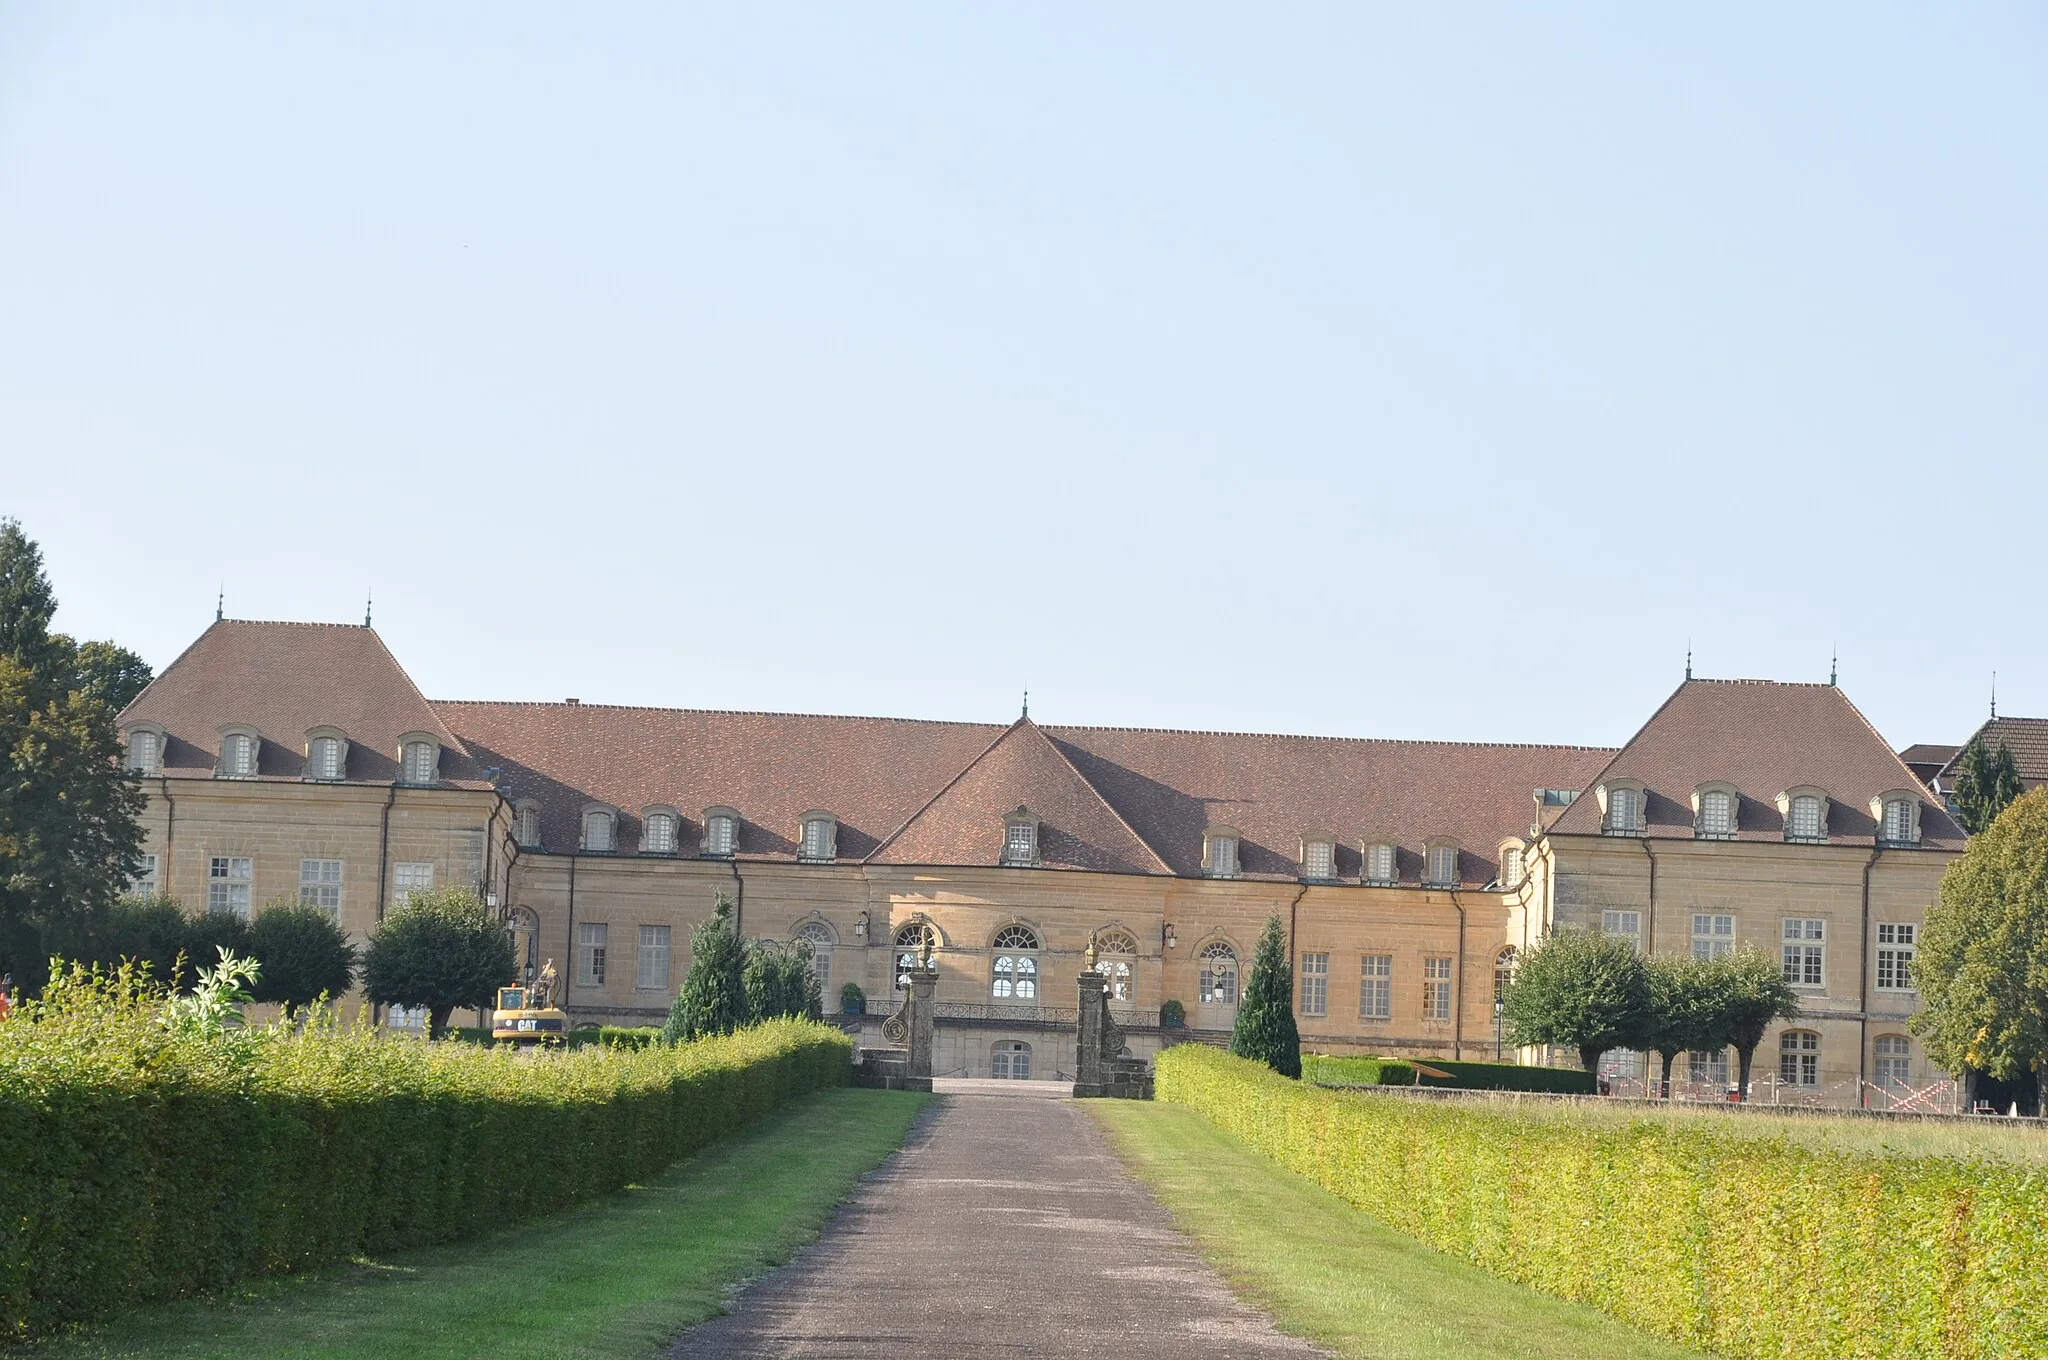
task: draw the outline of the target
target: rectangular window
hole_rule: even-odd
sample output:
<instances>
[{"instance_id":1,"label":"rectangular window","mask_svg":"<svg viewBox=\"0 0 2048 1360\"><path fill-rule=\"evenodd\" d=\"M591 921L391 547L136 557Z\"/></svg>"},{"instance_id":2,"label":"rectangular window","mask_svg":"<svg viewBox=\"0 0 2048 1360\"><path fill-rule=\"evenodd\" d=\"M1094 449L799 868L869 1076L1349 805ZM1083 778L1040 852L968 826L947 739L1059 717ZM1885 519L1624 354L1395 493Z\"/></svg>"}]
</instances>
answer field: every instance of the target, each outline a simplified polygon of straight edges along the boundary
<instances>
[{"instance_id":1,"label":"rectangular window","mask_svg":"<svg viewBox=\"0 0 2048 1360\"><path fill-rule=\"evenodd\" d=\"M158 857L153 854L144 854L138 857L137 870L129 885L129 893L139 897L153 897L159 892L158 877Z\"/></svg>"},{"instance_id":2,"label":"rectangular window","mask_svg":"<svg viewBox=\"0 0 2048 1360\"><path fill-rule=\"evenodd\" d=\"M211 857L209 861L208 912L236 915L246 920L250 917L253 873L253 860L245 857Z\"/></svg>"},{"instance_id":3,"label":"rectangular window","mask_svg":"<svg viewBox=\"0 0 2048 1360\"><path fill-rule=\"evenodd\" d=\"M1458 850L1454 847L1439 846L1429 850L1427 865L1430 884L1442 886L1454 885L1458 880Z\"/></svg>"},{"instance_id":4,"label":"rectangular window","mask_svg":"<svg viewBox=\"0 0 2048 1360\"><path fill-rule=\"evenodd\" d=\"M675 820L665 813L653 813L646 818L643 850L647 853L658 854L669 854L675 849Z\"/></svg>"},{"instance_id":5,"label":"rectangular window","mask_svg":"<svg viewBox=\"0 0 2048 1360\"><path fill-rule=\"evenodd\" d=\"M716 857L731 856L734 852L735 834L734 819L721 815L712 817L708 822L706 838L707 854Z\"/></svg>"},{"instance_id":6,"label":"rectangular window","mask_svg":"<svg viewBox=\"0 0 2048 1360\"><path fill-rule=\"evenodd\" d=\"M1880 1087L1894 1090L1910 1086L1910 1041L1903 1036L1879 1036L1875 1043L1875 1080Z\"/></svg>"},{"instance_id":7,"label":"rectangular window","mask_svg":"<svg viewBox=\"0 0 2048 1360\"><path fill-rule=\"evenodd\" d=\"M1703 795L1701 804L1699 834L1706 837L1723 838L1732 836L1734 830L1733 799L1726 792L1711 791Z\"/></svg>"},{"instance_id":8,"label":"rectangular window","mask_svg":"<svg viewBox=\"0 0 2048 1360\"><path fill-rule=\"evenodd\" d=\"M1303 877L1315 880L1327 880L1335 877L1334 856L1334 847L1330 842L1318 841L1307 844L1304 852Z\"/></svg>"},{"instance_id":9,"label":"rectangular window","mask_svg":"<svg viewBox=\"0 0 2048 1360\"><path fill-rule=\"evenodd\" d=\"M406 745L404 753L405 761L405 781L412 784L423 785L436 783L436 753L434 745L427 742L413 742Z\"/></svg>"},{"instance_id":10,"label":"rectangular window","mask_svg":"<svg viewBox=\"0 0 2048 1360\"><path fill-rule=\"evenodd\" d=\"M159 773L158 754L158 739L155 733L147 731L138 731L131 734L129 741L129 768L137 773L151 775Z\"/></svg>"},{"instance_id":11,"label":"rectangular window","mask_svg":"<svg viewBox=\"0 0 2048 1360\"><path fill-rule=\"evenodd\" d=\"M1785 982L1795 987L1816 988L1824 986L1824 956L1825 920L1801 919L1784 919L1782 933L1782 969Z\"/></svg>"},{"instance_id":12,"label":"rectangular window","mask_svg":"<svg viewBox=\"0 0 2048 1360\"><path fill-rule=\"evenodd\" d=\"M1395 881L1395 851L1392 845L1382 844L1371 847L1368 858L1366 878L1375 883L1391 883Z\"/></svg>"},{"instance_id":13,"label":"rectangular window","mask_svg":"<svg viewBox=\"0 0 2048 1360\"><path fill-rule=\"evenodd\" d=\"M1504 850L1502 855L1500 881L1503 887L1511 889L1520 886L1524 872L1524 851L1519 847L1510 846Z\"/></svg>"},{"instance_id":14,"label":"rectangular window","mask_svg":"<svg viewBox=\"0 0 2048 1360\"><path fill-rule=\"evenodd\" d=\"M1876 986L1883 990L1910 990L1914 989L1913 969L1916 946L1916 926L1909 923L1880 923L1877 927L1877 953Z\"/></svg>"},{"instance_id":15,"label":"rectangular window","mask_svg":"<svg viewBox=\"0 0 2048 1360\"><path fill-rule=\"evenodd\" d=\"M1895 844L1907 844L1912 842L1912 815L1914 804L1902 799L1893 799L1884 804L1884 815L1883 834L1886 841Z\"/></svg>"},{"instance_id":16,"label":"rectangular window","mask_svg":"<svg viewBox=\"0 0 2048 1360\"><path fill-rule=\"evenodd\" d=\"M1780 1061L1780 1080L1783 1084L1806 1087L1818 1086L1818 1060L1819 1034L1813 1031L1791 1030L1781 1034Z\"/></svg>"},{"instance_id":17,"label":"rectangular window","mask_svg":"<svg viewBox=\"0 0 2048 1360\"><path fill-rule=\"evenodd\" d=\"M1626 938L1640 950L1641 944L1641 913L1637 911L1608 910L1602 912L1602 934Z\"/></svg>"},{"instance_id":18,"label":"rectangular window","mask_svg":"<svg viewBox=\"0 0 2048 1360\"><path fill-rule=\"evenodd\" d=\"M303 904L319 907L338 920L341 904L342 861L325 859L302 859L300 863L299 901Z\"/></svg>"},{"instance_id":19,"label":"rectangular window","mask_svg":"<svg viewBox=\"0 0 2048 1360\"><path fill-rule=\"evenodd\" d=\"M1236 877L1238 841L1234 838L1226 836L1214 836L1209 839L1209 873L1215 877Z\"/></svg>"},{"instance_id":20,"label":"rectangular window","mask_svg":"<svg viewBox=\"0 0 2048 1360\"><path fill-rule=\"evenodd\" d=\"M1734 919L1733 915L1694 914L1692 918L1692 954L1695 959L1709 960L1730 955L1734 947Z\"/></svg>"},{"instance_id":21,"label":"rectangular window","mask_svg":"<svg viewBox=\"0 0 2048 1360\"><path fill-rule=\"evenodd\" d=\"M1392 956L1380 955L1366 955L1361 961L1360 1019L1384 1020L1391 1018L1391 990Z\"/></svg>"},{"instance_id":22,"label":"rectangular window","mask_svg":"<svg viewBox=\"0 0 2048 1360\"><path fill-rule=\"evenodd\" d=\"M1325 953L1304 953L1301 957L1300 1013L1307 1017L1327 1016L1329 955Z\"/></svg>"},{"instance_id":23,"label":"rectangular window","mask_svg":"<svg viewBox=\"0 0 2048 1360\"><path fill-rule=\"evenodd\" d=\"M1035 858L1036 825L1027 821L1011 822L1007 827L1003 859L1006 864L1025 865L1032 863Z\"/></svg>"},{"instance_id":24,"label":"rectangular window","mask_svg":"<svg viewBox=\"0 0 2048 1360\"><path fill-rule=\"evenodd\" d=\"M813 819L804 824L801 852L801 857L810 860L824 860L830 857L831 823L822 819Z\"/></svg>"},{"instance_id":25,"label":"rectangular window","mask_svg":"<svg viewBox=\"0 0 2048 1360\"><path fill-rule=\"evenodd\" d=\"M1822 836L1820 799L1810 795L1800 795L1791 800L1788 834L1791 838L1801 840L1818 840Z\"/></svg>"},{"instance_id":26,"label":"rectangular window","mask_svg":"<svg viewBox=\"0 0 2048 1360\"><path fill-rule=\"evenodd\" d=\"M414 893L430 891L434 885L434 864L425 862L401 862L393 864L393 905L404 905Z\"/></svg>"},{"instance_id":27,"label":"rectangular window","mask_svg":"<svg viewBox=\"0 0 2048 1360\"><path fill-rule=\"evenodd\" d=\"M1688 1055L1690 1080L1696 1084L1709 1084L1717 1088L1725 1088L1729 1083L1731 1070L1728 1050L1724 1048L1714 1052L1693 1052Z\"/></svg>"},{"instance_id":28,"label":"rectangular window","mask_svg":"<svg viewBox=\"0 0 2048 1360\"><path fill-rule=\"evenodd\" d=\"M1423 1018L1427 1020L1449 1020L1452 1016L1452 959L1448 957L1424 959L1424 985Z\"/></svg>"},{"instance_id":29,"label":"rectangular window","mask_svg":"<svg viewBox=\"0 0 2048 1360\"><path fill-rule=\"evenodd\" d=\"M1637 810L1637 791L1631 788L1610 789L1608 810L1609 814L1608 831L1625 834L1635 831L1638 825Z\"/></svg>"},{"instance_id":30,"label":"rectangular window","mask_svg":"<svg viewBox=\"0 0 2048 1360\"><path fill-rule=\"evenodd\" d=\"M580 985L599 986L605 982L608 927L606 923L585 922L579 925L578 981Z\"/></svg>"},{"instance_id":31,"label":"rectangular window","mask_svg":"<svg viewBox=\"0 0 2048 1360\"><path fill-rule=\"evenodd\" d=\"M642 925L639 929L639 944L636 989L667 992L669 982L671 927L664 925Z\"/></svg>"}]
</instances>

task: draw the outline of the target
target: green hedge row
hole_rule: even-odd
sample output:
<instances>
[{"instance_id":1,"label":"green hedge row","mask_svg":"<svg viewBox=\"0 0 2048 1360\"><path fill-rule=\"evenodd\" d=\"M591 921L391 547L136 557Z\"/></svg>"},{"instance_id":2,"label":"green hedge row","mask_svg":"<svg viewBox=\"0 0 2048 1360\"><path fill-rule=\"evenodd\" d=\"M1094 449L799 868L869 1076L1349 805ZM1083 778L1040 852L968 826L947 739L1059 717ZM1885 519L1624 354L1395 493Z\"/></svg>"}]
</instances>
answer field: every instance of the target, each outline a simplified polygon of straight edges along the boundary
<instances>
[{"instance_id":1,"label":"green hedge row","mask_svg":"<svg viewBox=\"0 0 2048 1360\"><path fill-rule=\"evenodd\" d=\"M249 1274L296 1270L355 1255L457 1240L555 1210L647 1177L800 1093L849 1081L850 1043L837 1029L787 1020L687 1046L525 1054L464 1044L428 1044L337 1024L196 1039L164 1028L159 999L91 986L58 988L46 1013L0 1021L0 1337L31 1335L123 1306L221 1287Z\"/></svg>"},{"instance_id":2,"label":"green hedge row","mask_svg":"<svg viewBox=\"0 0 2048 1360\"><path fill-rule=\"evenodd\" d=\"M1569 1111L1513 1110L1319 1089L1202 1045L1165 1050L1157 1060L1157 1098L1190 1106L1262 1153L1317 1182L1383 1223L1500 1276L1599 1308L1648 1331L1728 1357L2020 1357L2048 1353L2048 1170L1999 1162L1825 1151L1711 1122L1574 1120Z\"/></svg>"},{"instance_id":3,"label":"green hedge row","mask_svg":"<svg viewBox=\"0 0 2048 1360\"><path fill-rule=\"evenodd\" d=\"M660 1026L640 1027L603 1026L571 1030L564 1036L564 1046L571 1049L595 1045L624 1048L645 1048L660 1043L662 1030ZM488 1027L449 1027L446 1032L449 1037L461 1042L486 1045L496 1042Z\"/></svg>"},{"instance_id":4,"label":"green hedge row","mask_svg":"<svg viewBox=\"0 0 2048 1360\"><path fill-rule=\"evenodd\" d=\"M1312 1083L1336 1086L1406 1086L1419 1085L1456 1089L1521 1091L1592 1095L1596 1090L1594 1075L1581 1070L1498 1063L1427 1059L1425 1065L1451 1075L1447 1079L1420 1075L1413 1063L1401 1059L1303 1054L1303 1079Z\"/></svg>"}]
</instances>

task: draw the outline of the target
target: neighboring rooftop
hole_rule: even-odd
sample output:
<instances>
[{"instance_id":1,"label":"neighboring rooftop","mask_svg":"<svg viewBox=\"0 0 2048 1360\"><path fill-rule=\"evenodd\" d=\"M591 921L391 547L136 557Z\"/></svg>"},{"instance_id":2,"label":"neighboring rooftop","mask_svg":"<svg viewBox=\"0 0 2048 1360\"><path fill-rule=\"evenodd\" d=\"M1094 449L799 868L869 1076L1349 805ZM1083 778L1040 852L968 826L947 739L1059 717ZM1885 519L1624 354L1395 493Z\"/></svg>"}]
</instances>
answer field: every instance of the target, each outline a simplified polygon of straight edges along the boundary
<instances>
[{"instance_id":1,"label":"neighboring rooftop","mask_svg":"<svg viewBox=\"0 0 2048 1360\"><path fill-rule=\"evenodd\" d=\"M2002 743L2011 750L2024 789L2030 791L2048 781L2048 718L1992 717L1977 730L1972 739L1982 739L1988 750L1994 750ZM1950 748L1951 754L1938 773L1939 787L1943 792L1951 791L1963 747Z\"/></svg>"}]
</instances>

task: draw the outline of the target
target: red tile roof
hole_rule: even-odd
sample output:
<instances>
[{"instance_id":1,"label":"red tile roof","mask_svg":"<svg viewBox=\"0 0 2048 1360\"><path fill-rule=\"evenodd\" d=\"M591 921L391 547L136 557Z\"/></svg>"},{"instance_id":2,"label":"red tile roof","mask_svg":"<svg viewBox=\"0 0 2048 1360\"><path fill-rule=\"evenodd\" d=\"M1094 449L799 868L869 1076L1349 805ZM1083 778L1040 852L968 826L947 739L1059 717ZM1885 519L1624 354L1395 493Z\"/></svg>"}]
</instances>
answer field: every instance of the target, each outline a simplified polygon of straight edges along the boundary
<instances>
[{"instance_id":1,"label":"red tile roof","mask_svg":"<svg viewBox=\"0 0 2048 1360\"><path fill-rule=\"evenodd\" d=\"M1167 865L1085 778L1045 731L1026 717L1009 727L1000 738L917 812L906 825L871 857L872 862L891 864L986 865L1000 861L1009 813L1024 807L1038 822L1039 859L1044 866L1126 873L1169 873Z\"/></svg>"},{"instance_id":2,"label":"red tile roof","mask_svg":"<svg viewBox=\"0 0 2048 1360\"><path fill-rule=\"evenodd\" d=\"M165 729L164 774L174 778L212 778L223 725L247 724L261 734L257 777L296 780L304 775L306 732L321 725L337 728L350 739L345 775L351 781L390 783L398 777L398 738L413 731L431 734L442 745L441 782L461 787L488 788L480 767L442 722L374 631L366 626L227 620L215 622L121 713L121 724L152 722Z\"/></svg>"},{"instance_id":3,"label":"red tile roof","mask_svg":"<svg viewBox=\"0 0 2048 1360\"><path fill-rule=\"evenodd\" d=\"M1782 840L1785 828L1775 801L1780 793L1804 784L1823 789L1830 797L1829 840L1835 844L1873 846L1877 829L1868 805L1877 794L1895 789L1920 790L1923 785L1841 691L1832 685L1756 681L1689 680L1681 686L1586 787L1617 778L1639 779L1646 787L1645 824L1650 837L1692 838L1692 792L1703 783L1725 780L1740 792L1737 839ZM1965 835L1934 799L1922 798L1922 845L1944 849L1961 848ZM1589 795L1568 808L1551 827L1558 834L1600 834L1602 817L1597 800Z\"/></svg>"},{"instance_id":4,"label":"red tile roof","mask_svg":"<svg viewBox=\"0 0 2048 1360\"><path fill-rule=\"evenodd\" d=\"M2024 789L2031 790L2048 780L2048 718L2000 717L1987 720L1974 736L1983 738L1988 750L1994 751L2001 742L2011 749ZM1963 748L1950 748L1950 756L1938 775L1942 788L1952 788Z\"/></svg>"}]
</instances>

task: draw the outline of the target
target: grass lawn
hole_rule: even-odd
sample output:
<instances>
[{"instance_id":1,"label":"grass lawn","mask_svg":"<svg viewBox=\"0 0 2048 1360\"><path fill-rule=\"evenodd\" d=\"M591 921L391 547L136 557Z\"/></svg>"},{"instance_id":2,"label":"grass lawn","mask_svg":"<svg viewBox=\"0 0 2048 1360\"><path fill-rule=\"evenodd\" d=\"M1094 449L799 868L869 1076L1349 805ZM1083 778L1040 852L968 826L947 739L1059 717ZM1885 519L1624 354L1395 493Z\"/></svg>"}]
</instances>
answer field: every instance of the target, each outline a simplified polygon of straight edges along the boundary
<instances>
[{"instance_id":1,"label":"grass lawn","mask_svg":"<svg viewBox=\"0 0 2048 1360\"><path fill-rule=\"evenodd\" d=\"M817 1093L697 1156L655 1181L506 1234L292 1278L260 1281L229 1299L187 1302L153 1309L34 1347L36 1357L181 1357L346 1360L554 1360L559 1357L647 1360L681 1329L720 1312L728 1288L784 1261L811 1238L858 1178L898 1148L925 1095L844 1089ZM565 1148L487 1149L483 1155L527 1157L539 1176Z\"/></svg>"},{"instance_id":2,"label":"grass lawn","mask_svg":"<svg viewBox=\"0 0 2048 1360\"><path fill-rule=\"evenodd\" d=\"M1283 1328L1343 1356L1390 1360L1672 1360L1699 1355L1628 1327L1593 1309L1538 1294L1440 1254L1370 1219L1328 1192L1253 1152L1191 1110L1157 1102L1089 1101L1121 1157L1242 1296L1267 1311Z\"/></svg>"}]
</instances>

